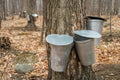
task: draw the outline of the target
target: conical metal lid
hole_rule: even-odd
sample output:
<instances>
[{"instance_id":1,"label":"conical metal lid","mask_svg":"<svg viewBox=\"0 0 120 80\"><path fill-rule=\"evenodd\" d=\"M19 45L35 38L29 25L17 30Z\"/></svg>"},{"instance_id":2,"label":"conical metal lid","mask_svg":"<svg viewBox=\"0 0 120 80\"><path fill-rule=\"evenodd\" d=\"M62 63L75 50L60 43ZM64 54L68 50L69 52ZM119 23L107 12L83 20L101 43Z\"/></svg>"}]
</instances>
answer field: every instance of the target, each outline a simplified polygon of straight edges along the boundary
<instances>
[{"instance_id":1,"label":"conical metal lid","mask_svg":"<svg viewBox=\"0 0 120 80\"><path fill-rule=\"evenodd\" d=\"M81 36L89 38L100 38L101 36L102 35L97 32L90 30L76 30L78 31L74 31L73 33L78 35Z\"/></svg>"},{"instance_id":2,"label":"conical metal lid","mask_svg":"<svg viewBox=\"0 0 120 80\"><path fill-rule=\"evenodd\" d=\"M60 46L64 45L68 45L72 43L73 43L73 37L72 37L68 35L62 34L63 35L55 34L51 34L47 36L46 39L47 42L54 45L60 45Z\"/></svg>"}]
</instances>

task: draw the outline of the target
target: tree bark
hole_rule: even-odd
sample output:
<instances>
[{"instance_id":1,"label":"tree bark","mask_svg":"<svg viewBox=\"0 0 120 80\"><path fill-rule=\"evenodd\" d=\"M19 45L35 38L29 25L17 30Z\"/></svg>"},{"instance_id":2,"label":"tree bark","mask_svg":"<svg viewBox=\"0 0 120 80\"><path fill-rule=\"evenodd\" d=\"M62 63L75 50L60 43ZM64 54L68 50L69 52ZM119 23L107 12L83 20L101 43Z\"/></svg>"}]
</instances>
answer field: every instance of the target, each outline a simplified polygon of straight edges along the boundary
<instances>
[{"instance_id":1,"label":"tree bark","mask_svg":"<svg viewBox=\"0 0 120 80\"><path fill-rule=\"evenodd\" d=\"M0 30L1 28L2 19L0 15L0 17Z\"/></svg>"},{"instance_id":2,"label":"tree bark","mask_svg":"<svg viewBox=\"0 0 120 80\"><path fill-rule=\"evenodd\" d=\"M2 0L2 19L5 20L7 19L5 18L6 16L5 4L5 0Z\"/></svg>"},{"instance_id":3,"label":"tree bark","mask_svg":"<svg viewBox=\"0 0 120 80\"><path fill-rule=\"evenodd\" d=\"M0 2L0 29L1 29L2 17L2 0Z\"/></svg>"},{"instance_id":4,"label":"tree bark","mask_svg":"<svg viewBox=\"0 0 120 80\"><path fill-rule=\"evenodd\" d=\"M83 66L83 64L81 68L82 68L81 75L81 80L97 80L95 74L95 73L92 68L92 65L88 66Z\"/></svg>"}]
</instances>

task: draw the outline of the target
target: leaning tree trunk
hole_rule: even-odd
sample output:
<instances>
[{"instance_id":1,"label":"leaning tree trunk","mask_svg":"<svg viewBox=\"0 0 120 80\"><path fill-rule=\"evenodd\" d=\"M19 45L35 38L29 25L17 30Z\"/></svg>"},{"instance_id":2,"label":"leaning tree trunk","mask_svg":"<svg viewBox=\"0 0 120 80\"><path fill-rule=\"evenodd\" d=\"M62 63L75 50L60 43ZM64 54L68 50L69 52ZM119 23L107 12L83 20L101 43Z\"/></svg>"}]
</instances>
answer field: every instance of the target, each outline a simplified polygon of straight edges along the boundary
<instances>
[{"instance_id":1,"label":"leaning tree trunk","mask_svg":"<svg viewBox=\"0 0 120 80\"><path fill-rule=\"evenodd\" d=\"M35 10L36 0L28 0L28 9L27 7L28 11L27 10L28 14L28 23L26 27L28 30L36 30L37 28L36 24L35 26L35 21L32 15L34 12L35 14Z\"/></svg>"},{"instance_id":2,"label":"leaning tree trunk","mask_svg":"<svg viewBox=\"0 0 120 80\"><path fill-rule=\"evenodd\" d=\"M44 8L43 7L45 14L43 12L44 21L43 21L44 26L43 27L45 30L45 36L46 36L53 33L60 34L68 34L72 36L73 36L72 31L78 29L85 29L84 22L85 13L84 10L84 1L82 0L43 0ZM74 47L73 48L70 55L68 64L67 68L65 72L56 72L51 69L50 64L51 66L50 59L50 45L48 44L46 44L47 51L48 57L48 80L81 80L96 80L95 75L91 66L82 66L80 63L80 61L77 54L76 55L76 51Z\"/></svg>"}]
</instances>

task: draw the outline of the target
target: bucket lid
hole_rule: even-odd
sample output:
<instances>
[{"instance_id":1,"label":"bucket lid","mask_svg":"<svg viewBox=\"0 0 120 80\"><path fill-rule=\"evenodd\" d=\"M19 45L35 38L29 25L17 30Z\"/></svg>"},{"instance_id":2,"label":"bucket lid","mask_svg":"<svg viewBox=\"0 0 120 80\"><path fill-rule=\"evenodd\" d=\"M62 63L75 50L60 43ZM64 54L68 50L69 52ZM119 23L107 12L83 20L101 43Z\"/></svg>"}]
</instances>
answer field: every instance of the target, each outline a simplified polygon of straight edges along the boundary
<instances>
[{"instance_id":1,"label":"bucket lid","mask_svg":"<svg viewBox=\"0 0 120 80\"><path fill-rule=\"evenodd\" d=\"M54 45L60 45L58 46L67 45L73 43L73 37L72 37L68 35L62 34L63 35L55 34L51 34L47 36L46 39L47 42Z\"/></svg>"},{"instance_id":2,"label":"bucket lid","mask_svg":"<svg viewBox=\"0 0 120 80\"><path fill-rule=\"evenodd\" d=\"M90 30L76 30L78 31L74 31L73 33L78 35L81 36L89 38L100 38L101 36L102 35L97 32Z\"/></svg>"},{"instance_id":3,"label":"bucket lid","mask_svg":"<svg viewBox=\"0 0 120 80\"><path fill-rule=\"evenodd\" d=\"M32 14L33 17L37 17L38 15L34 13L35 14Z\"/></svg>"},{"instance_id":4,"label":"bucket lid","mask_svg":"<svg viewBox=\"0 0 120 80\"><path fill-rule=\"evenodd\" d=\"M99 17L92 16L88 16L84 19L86 19L90 20L88 19L93 20L99 20L108 21L106 19Z\"/></svg>"}]
</instances>

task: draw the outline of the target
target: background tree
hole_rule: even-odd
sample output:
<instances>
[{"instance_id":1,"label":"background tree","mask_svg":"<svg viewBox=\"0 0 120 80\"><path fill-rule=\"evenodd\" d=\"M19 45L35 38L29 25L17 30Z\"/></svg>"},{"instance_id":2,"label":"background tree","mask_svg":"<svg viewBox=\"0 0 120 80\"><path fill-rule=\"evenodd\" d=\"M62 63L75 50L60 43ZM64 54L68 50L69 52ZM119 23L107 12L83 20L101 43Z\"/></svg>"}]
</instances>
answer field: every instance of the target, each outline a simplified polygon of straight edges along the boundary
<instances>
[{"instance_id":1,"label":"background tree","mask_svg":"<svg viewBox=\"0 0 120 80\"><path fill-rule=\"evenodd\" d=\"M2 0L0 0L0 29L1 29L2 17Z\"/></svg>"},{"instance_id":2,"label":"background tree","mask_svg":"<svg viewBox=\"0 0 120 80\"><path fill-rule=\"evenodd\" d=\"M28 23L26 27L27 28L32 30L36 30L37 28L35 24L34 18L32 16L33 13L35 13L35 10L36 0L28 0L28 6L27 11L29 16Z\"/></svg>"},{"instance_id":3,"label":"background tree","mask_svg":"<svg viewBox=\"0 0 120 80\"><path fill-rule=\"evenodd\" d=\"M0 30L1 28L2 19L0 15L0 17Z\"/></svg>"},{"instance_id":4,"label":"background tree","mask_svg":"<svg viewBox=\"0 0 120 80\"><path fill-rule=\"evenodd\" d=\"M6 13L5 2L5 0L2 0L2 19L5 20L6 18L5 19Z\"/></svg>"},{"instance_id":5,"label":"background tree","mask_svg":"<svg viewBox=\"0 0 120 80\"><path fill-rule=\"evenodd\" d=\"M86 15L92 15L99 16L100 14L103 15L109 15L111 7L111 2L113 6L112 7L113 14L117 14L120 6L120 0L112 0L114 1L110 0L81 0L85 2L84 4ZM13 16L17 14L18 16L19 12L23 12L23 11L27 10L27 7L29 3L29 0L1 0L2 10L3 10L2 13L3 16L2 17L10 15L11 17L11 15ZM41 14L43 5L42 2L45 0L34 0L36 2L32 4L36 4L33 6L35 11L38 11L35 13L37 13ZM32 1L32 0L30 1L31 3Z\"/></svg>"}]
</instances>

